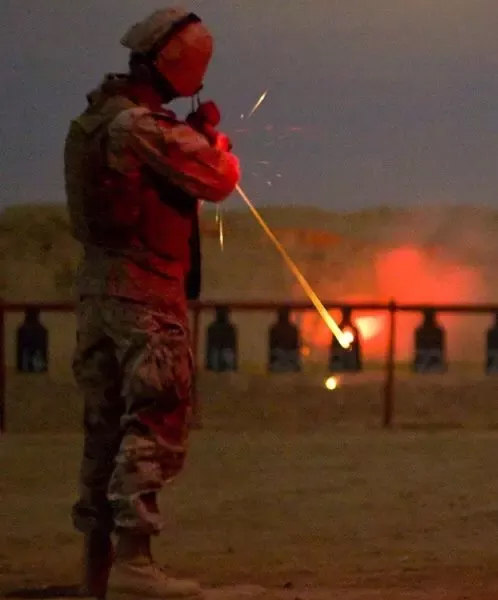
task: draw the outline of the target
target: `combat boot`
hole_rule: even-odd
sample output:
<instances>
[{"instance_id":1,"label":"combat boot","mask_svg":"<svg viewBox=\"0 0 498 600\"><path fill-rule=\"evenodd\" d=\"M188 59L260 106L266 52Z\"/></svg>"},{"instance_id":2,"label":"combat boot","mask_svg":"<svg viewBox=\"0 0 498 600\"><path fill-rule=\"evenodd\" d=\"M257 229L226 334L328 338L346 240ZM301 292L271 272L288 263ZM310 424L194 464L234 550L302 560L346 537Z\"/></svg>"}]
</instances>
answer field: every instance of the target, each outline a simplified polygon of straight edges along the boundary
<instances>
[{"instance_id":1,"label":"combat boot","mask_svg":"<svg viewBox=\"0 0 498 600\"><path fill-rule=\"evenodd\" d=\"M150 536L127 534L119 534L115 560L108 582L108 600L113 600L117 598L144 599L148 598L165 599L191 599L200 600L203 596L202 590L197 582L188 580L176 579L168 576L153 559L150 550Z\"/></svg>"}]
</instances>

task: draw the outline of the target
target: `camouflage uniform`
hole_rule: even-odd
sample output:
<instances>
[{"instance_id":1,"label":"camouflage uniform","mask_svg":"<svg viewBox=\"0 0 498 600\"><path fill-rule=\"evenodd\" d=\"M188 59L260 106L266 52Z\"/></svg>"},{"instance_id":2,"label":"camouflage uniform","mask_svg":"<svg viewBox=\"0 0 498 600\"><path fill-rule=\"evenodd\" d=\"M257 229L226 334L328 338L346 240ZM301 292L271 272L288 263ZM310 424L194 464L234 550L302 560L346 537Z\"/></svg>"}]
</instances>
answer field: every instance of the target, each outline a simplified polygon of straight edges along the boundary
<instances>
[{"instance_id":1,"label":"camouflage uniform","mask_svg":"<svg viewBox=\"0 0 498 600\"><path fill-rule=\"evenodd\" d=\"M187 324L173 312L120 298L106 297L88 297L78 304L78 342L74 365L75 377L85 396L85 435L83 459L81 469L81 498L74 510L75 526L82 531L95 528L111 531L115 525L156 534L162 527L154 497L165 482L172 479L182 468L186 453L192 394L192 357Z\"/></svg>"},{"instance_id":2,"label":"camouflage uniform","mask_svg":"<svg viewBox=\"0 0 498 600\"><path fill-rule=\"evenodd\" d=\"M155 535L161 528L155 494L181 470L185 459L192 404L192 363L187 314L187 282L189 273L198 269L198 199L219 202L232 193L239 176L238 161L232 154L210 145L204 137L150 101L139 101L128 78L114 75L90 96L88 109L72 123L66 142L65 159L66 190L74 236L83 244L84 254L77 280L78 306L78 335L74 366L75 377L85 396L84 423L85 434L80 497L73 511L74 524L80 531L111 531L116 527ZM117 196L117 226L118 234L95 225L111 196ZM111 185L101 188L95 172L103 168L111 173ZM195 297L200 284L196 282L191 297Z\"/></svg>"}]
</instances>

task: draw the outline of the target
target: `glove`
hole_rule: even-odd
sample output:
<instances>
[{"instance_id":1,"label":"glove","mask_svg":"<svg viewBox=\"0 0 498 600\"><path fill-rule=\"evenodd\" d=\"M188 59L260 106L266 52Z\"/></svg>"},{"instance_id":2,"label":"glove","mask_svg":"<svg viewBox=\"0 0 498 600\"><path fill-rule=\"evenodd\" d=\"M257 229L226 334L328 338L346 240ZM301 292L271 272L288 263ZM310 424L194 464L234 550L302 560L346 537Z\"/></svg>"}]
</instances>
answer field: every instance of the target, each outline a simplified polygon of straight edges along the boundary
<instances>
[{"instance_id":1,"label":"glove","mask_svg":"<svg viewBox=\"0 0 498 600\"><path fill-rule=\"evenodd\" d=\"M212 101L208 101L200 104L196 111L192 112L191 115L195 120L202 124L205 123L210 125L213 127L217 127L221 120L221 114L216 104Z\"/></svg>"},{"instance_id":2,"label":"glove","mask_svg":"<svg viewBox=\"0 0 498 600\"><path fill-rule=\"evenodd\" d=\"M209 102L201 103L198 108L187 116L186 121L191 127L206 137L209 143L216 148L227 152L232 149L232 144L230 138L226 135L215 130L221 119L221 115L217 106L214 102L210 101Z\"/></svg>"}]
</instances>

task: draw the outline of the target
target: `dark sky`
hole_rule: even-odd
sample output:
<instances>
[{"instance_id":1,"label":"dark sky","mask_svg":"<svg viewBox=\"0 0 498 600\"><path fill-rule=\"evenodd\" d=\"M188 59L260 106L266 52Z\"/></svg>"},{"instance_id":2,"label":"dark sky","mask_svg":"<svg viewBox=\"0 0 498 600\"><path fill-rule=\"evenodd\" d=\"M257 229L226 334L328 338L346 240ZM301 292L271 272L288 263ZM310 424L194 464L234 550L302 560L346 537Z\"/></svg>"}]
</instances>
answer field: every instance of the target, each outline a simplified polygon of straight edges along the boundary
<instances>
[{"instance_id":1,"label":"dark sky","mask_svg":"<svg viewBox=\"0 0 498 600\"><path fill-rule=\"evenodd\" d=\"M206 83L205 98L214 98L223 110L225 129L231 134L244 168L243 184L256 203L280 205L305 204L342 209L422 203L474 203L494 205L498 183L497 153L498 147L498 0L205 0L182 3L203 16L217 38L216 52ZM124 70L127 54L118 41L129 25L157 8L168 6L156 0L0 0L0 86L1 207L18 202L63 201L62 146L69 119L84 107L85 95L107 72ZM240 120L267 87L268 98L250 120ZM188 106L184 101L175 107L184 115Z\"/></svg>"}]
</instances>

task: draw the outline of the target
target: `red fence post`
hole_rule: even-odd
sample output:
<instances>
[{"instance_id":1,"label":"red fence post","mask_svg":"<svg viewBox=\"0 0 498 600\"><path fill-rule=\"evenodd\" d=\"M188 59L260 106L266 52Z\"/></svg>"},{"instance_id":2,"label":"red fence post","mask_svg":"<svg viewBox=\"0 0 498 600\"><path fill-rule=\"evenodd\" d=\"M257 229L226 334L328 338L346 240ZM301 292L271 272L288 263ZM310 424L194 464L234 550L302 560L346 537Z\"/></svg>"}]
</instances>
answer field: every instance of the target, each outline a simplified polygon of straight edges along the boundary
<instances>
[{"instance_id":1,"label":"red fence post","mask_svg":"<svg viewBox=\"0 0 498 600\"><path fill-rule=\"evenodd\" d=\"M389 326L388 346L386 360L386 375L384 391L383 427L388 428L392 426L394 409L394 384L395 366L396 360L395 356L396 346L396 317L397 307L395 301L392 299L388 306L390 319Z\"/></svg>"},{"instance_id":2,"label":"red fence post","mask_svg":"<svg viewBox=\"0 0 498 600\"><path fill-rule=\"evenodd\" d=\"M197 429L201 429L202 427L201 402L198 393L198 374L199 352L200 324L200 319L201 309L198 304L193 307L192 350L194 363L193 384L193 426Z\"/></svg>"},{"instance_id":3,"label":"red fence post","mask_svg":"<svg viewBox=\"0 0 498 600\"><path fill-rule=\"evenodd\" d=\"M6 423L6 375L5 352L5 312L3 300L0 297L0 434L5 433Z\"/></svg>"}]
</instances>

